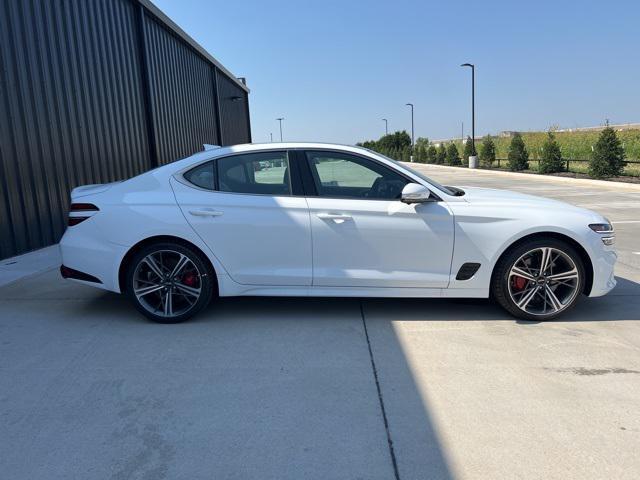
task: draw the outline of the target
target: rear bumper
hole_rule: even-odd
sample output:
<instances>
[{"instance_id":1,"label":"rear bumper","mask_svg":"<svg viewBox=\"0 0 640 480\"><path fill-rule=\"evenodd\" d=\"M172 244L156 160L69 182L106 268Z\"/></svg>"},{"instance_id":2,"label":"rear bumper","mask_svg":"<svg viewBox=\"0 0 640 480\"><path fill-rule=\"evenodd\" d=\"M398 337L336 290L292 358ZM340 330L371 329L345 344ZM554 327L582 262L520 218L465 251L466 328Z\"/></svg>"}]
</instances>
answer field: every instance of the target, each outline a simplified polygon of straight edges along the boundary
<instances>
[{"instance_id":1,"label":"rear bumper","mask_svg":"<svg viewBox=\"0 0 640 480\"><path fill-rule=\"evenodd\" d=\"M84 275L95 278L98 282L88 280L77 275L67 275L68 279L115 292L120 293L118 277L119 266L127 251L128 247L105 241L96 232L91 219L67 229L60 242L60 248L63 266Z\"/></svg>"}]
</instances>

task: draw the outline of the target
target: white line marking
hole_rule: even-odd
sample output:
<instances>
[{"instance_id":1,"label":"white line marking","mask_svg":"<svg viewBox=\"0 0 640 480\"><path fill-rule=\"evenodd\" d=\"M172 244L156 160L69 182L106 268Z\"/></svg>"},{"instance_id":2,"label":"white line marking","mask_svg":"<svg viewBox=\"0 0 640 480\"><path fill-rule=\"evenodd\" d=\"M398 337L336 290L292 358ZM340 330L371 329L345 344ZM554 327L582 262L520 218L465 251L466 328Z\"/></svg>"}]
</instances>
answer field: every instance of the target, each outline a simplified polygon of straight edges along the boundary
<instances>
[{"instance_id":1,"label":"white line marking","mask_svg":"<svg viewBox=\"0 0 640 480\"><path fill-rule=\"evenodd\" d=\"M631 224L640 223L640 220L623 220L621 221L614 221L611 223L616 224Z\"/></svg>"},{"instance_id":2,"label":"white line marking","mask_svg":"<svg viewBox=\"0 0 640 480\"><path fill-rule=\"evenodd\" d=\"M633 254L640 255L640 252L632 252Z\"/></svg>"}]
</instances>

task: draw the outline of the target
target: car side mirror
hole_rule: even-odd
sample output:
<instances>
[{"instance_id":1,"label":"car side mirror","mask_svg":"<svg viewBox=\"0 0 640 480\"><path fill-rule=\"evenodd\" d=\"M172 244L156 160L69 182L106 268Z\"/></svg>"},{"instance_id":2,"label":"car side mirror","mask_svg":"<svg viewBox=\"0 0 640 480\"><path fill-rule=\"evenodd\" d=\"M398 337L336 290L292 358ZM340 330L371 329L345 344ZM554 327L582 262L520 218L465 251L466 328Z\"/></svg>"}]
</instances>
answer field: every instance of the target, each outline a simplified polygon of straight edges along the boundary
<instances>
[{"instance_id":1,"label":"car side mirror","mask_svg":"<svg viewBox=\"0 0 640 480\"><path fill-rule=\"evenodd\" d=\"M422 185L415 183L408 183L403 189L401 195L401 201L408 204L429 202L433 200L431 196L430 190L426 187Z\"/></svg>"}]
</instances>

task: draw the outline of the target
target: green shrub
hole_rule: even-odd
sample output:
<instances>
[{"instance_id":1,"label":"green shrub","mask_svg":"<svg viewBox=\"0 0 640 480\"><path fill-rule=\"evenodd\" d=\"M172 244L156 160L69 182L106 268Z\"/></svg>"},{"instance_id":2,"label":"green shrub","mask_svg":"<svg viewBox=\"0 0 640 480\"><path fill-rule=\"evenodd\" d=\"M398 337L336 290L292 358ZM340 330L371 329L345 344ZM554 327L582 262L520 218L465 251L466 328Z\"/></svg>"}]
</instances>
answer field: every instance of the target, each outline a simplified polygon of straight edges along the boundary
<instances>
[{"instance_id":1,"label":"green shrub","mask_svg":"<svg viewBox=\"0 0 640 480\"><path fill-rule=\"evenodd\" d=\"M547 133L547 138L542 148L542 152L539 164L539 172L544 174L549 173L553 173L563 171L565 170L565 165L559 145L556 140L554 135L551 131Z\"/></svg>"},{"instance_id":2,"label":"green shrub","mask_svg":"<svg viewBox=\"0 0 640 480\"><path fill-rule=\"evenodd\" d=\"M452 166L461 166L462 164L459 155L458 149L454 143L450 143L447 149L446 159L448 164Z\"/></svg>"},{"instance_id":3,"label":"green shrub","mask_svg":"<svg viewBox=\"0 0 640 480\"><path fill-rule=\"evenodd\" d=\"M470 156L474 156L475 155L473 151L473 142L470 136L468 136L465 143L464 144L464 148L463 153L464 161L467 162Z\"/></svg>"},{"instance_id":4,"label":"green shrub","mask_svg":"<svg viewBox=\"0 0 640 480\"><path fill-rule=\"evenodd\" d=\"M437 150L435 146L430 144L426 151L426 163L433 164L437 163Z\"/></svg>"},{"instance_id":5,"label":"green shrub","mask_svg":"<svg viewBox=\"0 0 640 480\"><path fill-rule=\"evenodd\" d=\"M624 160L625 154L624 149L619 140L616 133L611 127L607 126L601 133L594 147L593 153L589 165L589 175L596 178L601 178L622 175L626 163Z\"/></svg>"},{"instance_id":6,"label":"green shrub","mask_svg":"<svg viewBox=\"0 0 640 480\"><path fill-rule=\"evenodd\" d=\"M492 139L490 135L486 135L483 140L482 144L480 148L480 153L479 157L481 166L491 168L496 159L496 149L495 144Z\"/></svg>"},{"instance_id":7,"label":"green shrub","mask_svg":"<svg viewBox=\"0 0 640 480\"><path fill-rule=\"evenodd\" d=\"M435 163L441 165L445 163L446 159L446 148L444 144L445 143L441 143L437 150L436 161Z\"/></svg>"},{"instance_id":8,"label":"green shrub","mask_svg":"<svg viewBox=\"0 0 640 480\"><path fill-rule=\"evenodd\" d=\"M529 169L528 158L529 160L529 154L524 143L521 133L515 133L510 144L508 154L508 159L509 169L512 171L519 171Z\"/></svg>"}]
</instances>

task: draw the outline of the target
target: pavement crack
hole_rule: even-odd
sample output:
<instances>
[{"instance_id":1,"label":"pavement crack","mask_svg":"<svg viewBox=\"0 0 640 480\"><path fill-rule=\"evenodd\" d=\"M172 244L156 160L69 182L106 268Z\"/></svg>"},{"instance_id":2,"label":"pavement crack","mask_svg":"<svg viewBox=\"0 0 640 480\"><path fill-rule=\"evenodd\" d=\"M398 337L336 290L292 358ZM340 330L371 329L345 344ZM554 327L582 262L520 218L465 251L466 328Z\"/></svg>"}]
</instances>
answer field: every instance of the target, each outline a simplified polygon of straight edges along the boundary
<instances>
[{"instance_id":1,"label":"pavement crack","mask_svg":"<svg viewBox=\"0 0 640 480\"><path fill-rule=\"evenodd\" d=\"M387 439L388 447L393 469L395 480L400 480L400 477L392 438L390 433L389 424L387 416L382 392L380 384L376 365L372 350L371 344L365 317L363 303L360 299L359 304L362 322L368 349L373 374L377 391L379 403L383 419Z\"/></svg>"}]
</instances>

